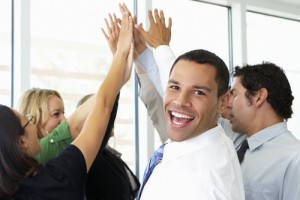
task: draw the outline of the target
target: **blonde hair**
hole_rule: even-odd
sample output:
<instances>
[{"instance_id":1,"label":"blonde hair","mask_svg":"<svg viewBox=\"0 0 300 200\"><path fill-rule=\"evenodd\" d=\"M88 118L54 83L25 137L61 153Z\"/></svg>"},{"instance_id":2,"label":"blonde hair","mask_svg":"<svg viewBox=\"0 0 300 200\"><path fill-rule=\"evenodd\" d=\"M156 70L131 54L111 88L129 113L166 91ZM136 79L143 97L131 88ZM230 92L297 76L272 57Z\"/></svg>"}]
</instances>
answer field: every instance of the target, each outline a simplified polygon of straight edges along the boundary
<instances>
[{"instance_id":1,"label":"blonde hair","mask_svg":"<svg viewBox=\"0 0 300 200\"><path fill-rule=\"evenodd\" d=\"M48 103L50 98L54 96L57 96L63 103L63 100L61 96L57 91L49 89L32 88L25 91L23 93L20 99L19 98L18 108L19 112L23 114L23 115L30 114L31 114L36 117L35 125L43 124L47 121L50 114L48 108ZM38 131L38 137L42 139L43 136L37 125Z\"/></svg>"}]
</instances>

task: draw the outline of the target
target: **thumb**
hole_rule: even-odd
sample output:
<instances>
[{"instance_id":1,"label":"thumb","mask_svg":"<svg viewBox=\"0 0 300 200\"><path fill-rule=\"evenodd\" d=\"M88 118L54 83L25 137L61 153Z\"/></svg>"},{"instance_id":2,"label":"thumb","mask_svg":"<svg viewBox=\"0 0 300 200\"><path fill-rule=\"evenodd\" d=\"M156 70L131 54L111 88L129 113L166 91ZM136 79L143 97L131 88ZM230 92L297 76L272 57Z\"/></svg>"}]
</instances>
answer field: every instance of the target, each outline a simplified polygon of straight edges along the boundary
<instances>
[{"instance_id":1,"label":"thumb","mask_svg":"<svg viewBox=\"0 0 300 200\"><path fill-rule=\"evenodd\" d=\"M139 25L136 25L136 28L140 34L144 35L146 31L144 30L143 25L141 22Z\"/></svg>"}]
</instances>

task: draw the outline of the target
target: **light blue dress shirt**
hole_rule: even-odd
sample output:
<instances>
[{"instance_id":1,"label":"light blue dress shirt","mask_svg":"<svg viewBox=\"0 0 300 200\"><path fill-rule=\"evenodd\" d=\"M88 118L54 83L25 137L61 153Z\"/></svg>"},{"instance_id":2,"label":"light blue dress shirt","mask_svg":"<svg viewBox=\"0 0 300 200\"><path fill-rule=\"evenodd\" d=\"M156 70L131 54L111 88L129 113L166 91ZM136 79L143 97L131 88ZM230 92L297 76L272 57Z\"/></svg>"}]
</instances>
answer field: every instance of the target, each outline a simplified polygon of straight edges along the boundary
<instances>
[{"instance_id":1,"label":"light blue dress shirt","mask_svg":"<svg viewBox=\"0 0 300 200\"><path fill-rule=\"evenodd\" d=\"M262 130L248 138L249 148L246 153L243 161L241 165L243 174L246 200L300 200L300 145L298 140L288 131L286 122L282 122Z\"/></svg>"}]
</instances>

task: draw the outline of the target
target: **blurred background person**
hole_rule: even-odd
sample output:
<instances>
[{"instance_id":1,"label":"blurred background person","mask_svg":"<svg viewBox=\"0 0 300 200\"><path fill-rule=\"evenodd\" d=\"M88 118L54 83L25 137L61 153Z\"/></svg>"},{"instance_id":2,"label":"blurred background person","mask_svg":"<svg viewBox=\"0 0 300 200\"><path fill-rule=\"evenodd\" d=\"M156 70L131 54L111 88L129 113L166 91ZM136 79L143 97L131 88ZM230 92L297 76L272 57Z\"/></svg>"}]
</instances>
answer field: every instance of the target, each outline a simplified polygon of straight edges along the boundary
<instances>
[{"instance_id":1,"label":"blurred background person","mask_svg":"<svg viewBox=\"0 0 300 200\"><path fill-rule=\"evenodd\" d=\"M97 155L96 159L90 170L89 174L87 178L86 187L86 198L90 200L97 200L101 199L106 200L133 200L136 196L139 189L140 184L138 179L127 165L122 159L121 156L122 154L108 145L108 140L104 140L101 146L104 147L103 151ZM110 137L114 137L114 124L117 112L117 105L113 111L108 126L111 127ZM89 94L81 98L76 106L78 107L89 99L93 96L93 94ZM118 106L118 97L116 103Z\"/></svg>"}]
</instances>

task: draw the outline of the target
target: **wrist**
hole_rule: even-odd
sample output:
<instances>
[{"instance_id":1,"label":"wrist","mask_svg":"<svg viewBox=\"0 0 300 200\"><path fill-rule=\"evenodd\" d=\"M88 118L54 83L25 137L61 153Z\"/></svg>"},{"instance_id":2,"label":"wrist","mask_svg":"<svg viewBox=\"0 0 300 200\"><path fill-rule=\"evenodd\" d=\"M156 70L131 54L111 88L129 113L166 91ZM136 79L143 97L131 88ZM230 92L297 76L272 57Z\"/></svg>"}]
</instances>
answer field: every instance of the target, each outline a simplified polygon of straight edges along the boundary
<instances>
[{"instance_id":1,"label":"wrist","mask_svg":"<svg viewBox=\"0 0 300 200\"><path fill-rule=\"evenodd\" d=\"M160 42L162 43L158 43L151 46L155 49L160 46L169 46L169 43L165 42Z\"/></svg>"},{"instance_id":2,"label":"wrist","mask_svg":"<svg viewBox=\"0 0 300 200\"><path fill-rule=\"evenodd\" d=\"M136 51L138 54L139 55L148 47L145 45L137 45L136 47Z\"/></svg>"},{"instance_id":3,"label":"wrist","mask_svg":"<svg viewBox=\"0 0 300 200\"><path fill-rule=\"evenodd\" d=\"M124 58L125 60L128 54L128 52L120 50L117 50L114 55L114 58L118 58L123 59Z\"/></svg>"}]
</instances>

